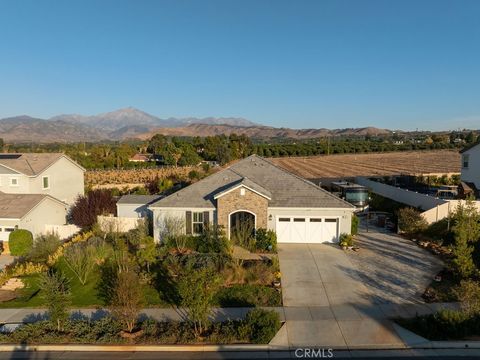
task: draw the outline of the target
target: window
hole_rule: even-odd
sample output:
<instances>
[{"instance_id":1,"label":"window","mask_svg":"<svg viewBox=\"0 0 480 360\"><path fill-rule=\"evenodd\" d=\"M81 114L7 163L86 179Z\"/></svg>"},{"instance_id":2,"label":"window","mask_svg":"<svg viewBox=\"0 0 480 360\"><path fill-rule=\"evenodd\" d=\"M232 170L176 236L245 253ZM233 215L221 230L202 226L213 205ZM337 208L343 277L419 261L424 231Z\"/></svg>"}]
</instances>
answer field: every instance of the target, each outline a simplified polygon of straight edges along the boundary
<instances>
[{"instance_id":1,"label":"window","mask_svg":"<svg viewBox=\"0 0 480 360\"><path fill-rule=\"evenodd\" d=\"M294 222L305 222L305 218L294 218Z\"/></svg>"},{"instance_id":2,"label":"window","mask_svg":"<svg viewBox=\"0 0 480 360\"><path fill-rule=\"evenodd\" d=\"M337 219L325 219L325 222L329 222L333 223L337 222Z\"/></svg>"},{"instance_id":3,"label":"window","mask_svg":"<svg viewBox=\"0 0 480 360\"><path fill-rule=\"evenodd\" d=\"M203 233L204 227L204 216L203 212L193 212L192 215L192 225L193 233L195 234L199 234Z\"/></svg>"},{"instance_id":4,"label":"window","mask_svg":"<svg viewBox=\"0 0 480 360\"><path fill-rule=\"evenodd\" d=\"M240 191L240 195L243 196L245 195L245 188L241 188Z\"/></svg>"},{"instance_id":5,"label":"window","mask_svg":"<svg viewBox=\"0 0 480 360\"><path fill-rule=\"evenodd\" d=\"M42 176L42 188L45 189L49 189L49 178L48 176L44 176L43 178Z\"/></svg>"},{"instance_id":6,"label":"window","mask_svg":"<svg viewBox=\"0 0 480 360\"><path fill-rule=\"evenodd\" d=\"M322 219L320 218L310 218L310 222L322 222Z\"/></svg>"},{"instance_id":7,"label":"window","mask_svg":"<svg viewBox=\"0 0 480 360\"><path fill-rule=\"evenodd\" d=\"M13 232L15 229L16 228L5 228L5 232Z\"/></svg>"},{"instance_id":8,"label":"window","mask_svg":"<svg viewBox=\"0 0 480 360\"><path fill-rule=\"evenodd\" d=\"M290 222L290 218L279 218L279 222Z\"/></svg>"},{"instance_id":9,"label":"window","mask_svg":"<svg viewBox=\"0 0 480 360\"><path fill-rule=\"evenodd\" d=\"M466 169L470 168L469 167L469 154L463 154L462 157L462 167Z\"/></svg>"},{"instance_id":10,"label":"window","mask_svg":"<svg viewBox=\"0 0 480 360\"><path fill-rule=\"evenodd\" d=\"M19 179L15 177L11 177L13 178L10 178L10 186L19 186Z\"/></svg>"}]
</instances>

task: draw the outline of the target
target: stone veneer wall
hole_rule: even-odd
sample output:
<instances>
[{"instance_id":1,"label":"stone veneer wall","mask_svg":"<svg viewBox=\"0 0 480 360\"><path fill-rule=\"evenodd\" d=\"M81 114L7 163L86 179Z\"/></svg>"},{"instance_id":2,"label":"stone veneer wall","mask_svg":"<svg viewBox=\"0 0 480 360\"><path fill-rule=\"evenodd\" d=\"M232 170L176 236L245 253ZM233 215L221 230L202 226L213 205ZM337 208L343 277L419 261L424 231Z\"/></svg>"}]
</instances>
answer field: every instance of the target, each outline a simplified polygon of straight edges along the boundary
<instances>
[{"instance_id":1,"label":"stone veneer wall","mask_svg":"<svg viewBox=\"0 0 480 360\"><path fill-rule=\"evenodd\" d=\"M229 234L228 224L229 222L229 215L233 212L243 210L248 210L256 215L256 228L267 228L267 219L268 199L265 198L250 190L245 188L245 194L241 196L241 187L228 193L217 199L217 219L218 225L223 226L226 230L227 234Z\"/></svg>"}]
</instances>

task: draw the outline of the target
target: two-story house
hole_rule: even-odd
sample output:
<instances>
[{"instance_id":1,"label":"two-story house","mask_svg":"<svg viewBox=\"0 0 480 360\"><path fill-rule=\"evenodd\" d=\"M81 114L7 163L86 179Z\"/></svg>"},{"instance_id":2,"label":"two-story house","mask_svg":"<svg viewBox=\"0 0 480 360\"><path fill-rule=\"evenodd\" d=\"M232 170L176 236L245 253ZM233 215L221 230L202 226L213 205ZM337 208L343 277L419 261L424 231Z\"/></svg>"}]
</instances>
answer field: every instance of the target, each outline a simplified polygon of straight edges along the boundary
<instances>
[{"instance_id":1,"label":"two-story house","mask_svg":"<svg viewBox=\"0 0 480 360\"><path fill-rule=\"evenodd\" d=\"M467 147L460 151L461 155L461 181L467 185L475 193L477 197L479 196L480 184L480 142L478 142L471 146Z\"/></svg>"},{"instance_id":2,"label":"two-story house","mask_svg":"<svg viewBox=\"0 0 480 360\"><path fill-rule=\"evenodd\" d=\"M0 241L7 241L11 232L18 228L29 230L35 236L45 232L46 226L59 225L64 225L69 207L74 203L77 197L84 194L84 169L66 155L59 153L28 153L22 154L0 153Z\"/></svg>"},{"instance_id":3,"label":"two-story house","mask_svg":"<svg viewBox=\"0 0 480 360\"><path fill-rule=\"evenodd\" d=\"M85 170L79 165L64 154L60 153L42 153L6 154L0 154L0 192L12 194L37 194L48 195L70 205L72 205L77 197L84 194L84 174Z\"/></svg>"}]
</instances>

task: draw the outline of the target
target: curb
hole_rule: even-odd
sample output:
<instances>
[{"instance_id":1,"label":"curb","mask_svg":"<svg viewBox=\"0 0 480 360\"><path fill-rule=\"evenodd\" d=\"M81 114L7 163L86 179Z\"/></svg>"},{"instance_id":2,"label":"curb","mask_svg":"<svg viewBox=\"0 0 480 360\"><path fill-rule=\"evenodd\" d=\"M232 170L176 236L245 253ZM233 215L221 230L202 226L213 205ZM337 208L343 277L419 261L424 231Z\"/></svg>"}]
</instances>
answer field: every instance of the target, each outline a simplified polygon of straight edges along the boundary
<instances>
[{"instance_id":1,"label":"curb","mask_svg":"<svg viewBox=\"0 0 480 360\"><path fill-rule=\"evenodd\" d=\"M207 353L212 352L288 352L293 351L299 348L322 348L318 346L288 346L247 344L227 345L79 345L22 345L6 344L0 346L0 352L63 352L67 351L74 352L203 352ZM451 342L440 341L436 342L431 342L422 346L392 347L362 347L334 348L332 349L340 352L349 351L393 351L424 350L432 349L439 350L451 350L455 349L476 350L480 350L480 341L462 342Z\"/></svg>"}]
</instances>

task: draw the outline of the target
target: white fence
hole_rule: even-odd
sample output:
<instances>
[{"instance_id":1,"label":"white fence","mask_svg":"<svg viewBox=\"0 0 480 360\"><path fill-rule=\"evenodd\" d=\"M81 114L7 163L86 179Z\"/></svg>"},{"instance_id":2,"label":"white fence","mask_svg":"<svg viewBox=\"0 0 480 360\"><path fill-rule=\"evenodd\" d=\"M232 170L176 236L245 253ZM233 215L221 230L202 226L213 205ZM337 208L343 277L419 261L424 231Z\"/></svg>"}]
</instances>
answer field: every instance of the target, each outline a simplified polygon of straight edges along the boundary
<instances>
[{"instance_id":1,"label":"white fence","mask_svg":"<svg viewBox=\"0 0 480 360\"><path fill-rule=\"evenodd\" d=\"M363 177L357 177L355 181L356 183L367 187L373 192L377 194L404 204L424 210L428 210L440 205L447 203L447 200L445 200L412 191L370 180Z\"/></svg>"},{"instance_id":2,"label":"white fence","mask_svg":"<svg viewBox=\"0 0 480 360\"><path fill-rule=\"evenodd\" d=\"M357 177L355 181L359 184L367 187L374 193L401 203L424 210L422 216L430 223L436 222L445 218L454 213L459 203L465 203L465 200L445 200L435 197L396 187L367 179L363 177ZM475 203L478 210L480 211L480 201L476 201Z\"/></svg>"},{"instance_id":3,"label":"white fence","mask_svg":"<svg viewBox=\"0 0 480 360\"><path fill-rule=\"evenodd\" d=\"M79 232L81 228L75 225L70 224L68 225L45 225L45 229L44 233L47 234L52 233L58 235L61 240L65 239L70 237L74 235Z\"/></svg>"},{"instance_id":4,"label":"white fence","mask_svg":"<svg viewBox=\"0 0 480 360\"><path fill-rule=\"evenodd\" d=\"M429 224L440 220L447 217L455 212L457 207L460 203L465 205L465 200L447 200L446 203L437 206L422 213L422 216L426 219ZM475 201L475 204L478 211L480 211L480 201Z\"/></svg>"},{"instance_id":5,"label":"white fence","mask_svg":"<svg viewBox=\"0 0 480 360\"><path fill-rule=\"evenodd\" d=\"M98 216L97 221L102 231L111 232L127 232L137 227L140 221L144 220L141 218L114 217L112 216Z\"/></svg>"}]
</instances>

